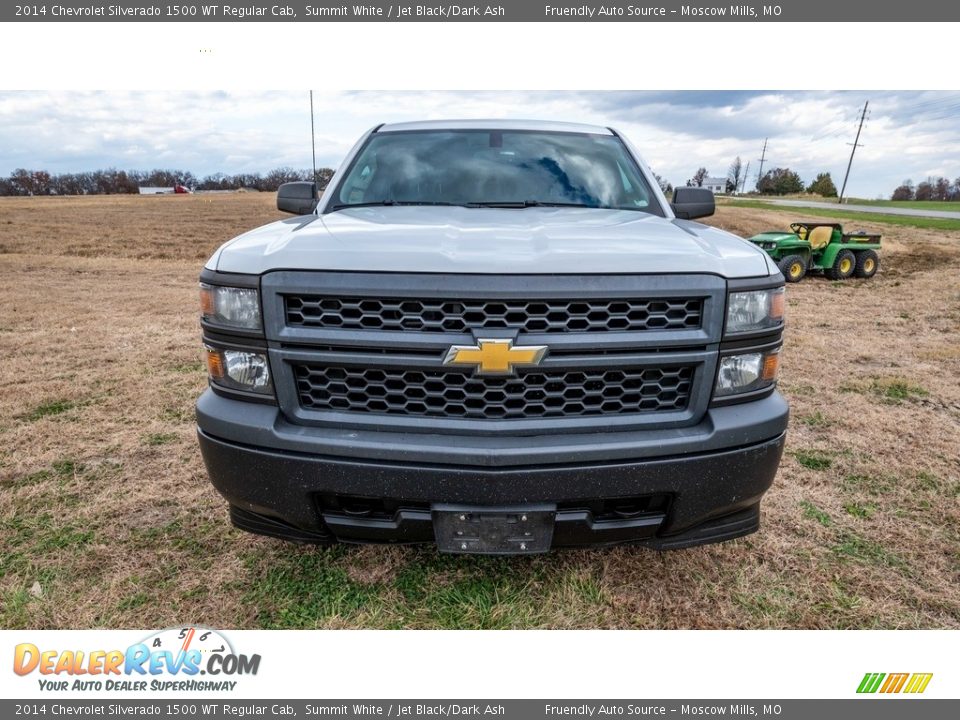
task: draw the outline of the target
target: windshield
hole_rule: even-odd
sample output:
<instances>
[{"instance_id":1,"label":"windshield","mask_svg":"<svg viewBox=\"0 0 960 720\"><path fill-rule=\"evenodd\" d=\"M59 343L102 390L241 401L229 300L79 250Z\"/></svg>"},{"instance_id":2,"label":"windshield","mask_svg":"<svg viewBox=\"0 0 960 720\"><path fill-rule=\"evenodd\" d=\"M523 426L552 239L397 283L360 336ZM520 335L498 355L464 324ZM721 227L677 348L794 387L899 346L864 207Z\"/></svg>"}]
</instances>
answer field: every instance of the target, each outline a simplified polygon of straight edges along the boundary
<instances>
[{"instance_id":1,"label":"windshield","mask_svg":"<svg viewBox=\"0 0 960 720\"><path fill-rule=\"evenodd\" d=\"M373 134L348 169L329 210L361 205L424 204L507 207L549 205L636 210L662 215L661 209L636 163L616 136L544 131L474 130L432 130Z\"/></svg>"}]
</instances>

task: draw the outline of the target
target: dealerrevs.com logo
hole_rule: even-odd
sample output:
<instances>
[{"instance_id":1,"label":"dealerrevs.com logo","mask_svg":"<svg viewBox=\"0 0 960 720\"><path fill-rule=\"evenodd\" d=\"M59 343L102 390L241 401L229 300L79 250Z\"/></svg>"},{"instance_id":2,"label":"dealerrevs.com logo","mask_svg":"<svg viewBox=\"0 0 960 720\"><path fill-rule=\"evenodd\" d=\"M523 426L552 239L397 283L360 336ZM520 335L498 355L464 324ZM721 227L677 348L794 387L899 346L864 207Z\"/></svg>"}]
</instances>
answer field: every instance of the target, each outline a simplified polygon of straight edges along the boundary
<instances>
[{"instance_id":1,"label":"dealerrevs.com logo","mask_svg":"<svg viewBox=\"0 0 960 720\"><path fill-rule=\"evenodd\" d=\"M122 650L47 649L27 642L15 645L13 669L19 677L36 674L40 689L46 691L94 691L125 692L160 691L233 691L237 685L237 677L257 675L262 656L237 653L228 639L219 631L197 626L167 629L156 633Z\"/></svg>"}]
</instances>

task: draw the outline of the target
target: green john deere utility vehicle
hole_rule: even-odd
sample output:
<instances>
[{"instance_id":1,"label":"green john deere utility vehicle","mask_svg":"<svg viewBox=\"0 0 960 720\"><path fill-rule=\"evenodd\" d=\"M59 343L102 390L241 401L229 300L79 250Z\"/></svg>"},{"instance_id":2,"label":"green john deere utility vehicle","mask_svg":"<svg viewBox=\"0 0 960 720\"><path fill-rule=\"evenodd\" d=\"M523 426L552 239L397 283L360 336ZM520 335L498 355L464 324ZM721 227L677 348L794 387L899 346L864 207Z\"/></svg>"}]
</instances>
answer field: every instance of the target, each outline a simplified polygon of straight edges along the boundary
<instances>
[{"instance_id":1,"label":"green john deere utility vehicle","mask_svg":"<svg viewBox=\"0 0 960 720\"><path fill-rule=\"evenodd\" d=\"M823 271L824 275L833 280L842 280L850 277L869 278L876 274L879 266L879 258L877 252L880 248L881 236L860 231L844 233L842 226L836 223L799 222L790 224L790 231L768 231L752 237L748 240L766 251L777 264L787 282L799 282L809 271Z\"/></svg>"}]
</instances>

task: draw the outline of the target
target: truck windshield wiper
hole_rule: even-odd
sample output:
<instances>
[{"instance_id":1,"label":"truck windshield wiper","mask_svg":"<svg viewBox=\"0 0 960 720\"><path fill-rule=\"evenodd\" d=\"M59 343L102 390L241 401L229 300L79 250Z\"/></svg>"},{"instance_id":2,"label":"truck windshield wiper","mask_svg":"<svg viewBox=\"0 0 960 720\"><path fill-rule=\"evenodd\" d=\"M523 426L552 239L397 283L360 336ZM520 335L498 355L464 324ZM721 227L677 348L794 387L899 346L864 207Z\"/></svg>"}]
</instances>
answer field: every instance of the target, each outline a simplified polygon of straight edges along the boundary
<instances>
[{"instance_id":1,"label":"truck windshield wiper","mask_svg":"<svg viewBox=\"0 0 960 720\"><path fill-rule=\"evenodd\" d=\"M541 207L574 207L599 208L600 206L583 203L563 202L553 202L534 200L525 200L523 201L504 201L472 202L466 203L464 207L473 208L518 208Z\"/></svg>"},{"instance_id":2,"label":"truck windshield wiper","mask_svg":"<svg viewBox=\"0 0 960 720\"><path fill-rule=\"evenodd\" d=\"M382 200L376 201L357 203L342 203L333 205L330 209L335 211L341 209L380 206L452 206L456 203L441 201L407 201Z\"/></svg>"}]
</instances>

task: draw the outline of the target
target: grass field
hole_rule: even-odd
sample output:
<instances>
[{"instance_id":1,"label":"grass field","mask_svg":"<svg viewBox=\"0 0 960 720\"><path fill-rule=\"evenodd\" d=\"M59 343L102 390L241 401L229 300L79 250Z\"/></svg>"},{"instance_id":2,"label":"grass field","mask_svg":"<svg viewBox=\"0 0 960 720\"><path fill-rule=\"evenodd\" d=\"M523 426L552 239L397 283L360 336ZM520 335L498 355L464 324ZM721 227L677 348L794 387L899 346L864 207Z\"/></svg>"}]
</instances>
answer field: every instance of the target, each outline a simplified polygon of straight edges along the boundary
<instances>
[{"instance_id":1,"label":"grass field","mask_svg":"<svg viewBox=\"0 0 960 720\"><path fill-rule=\"evenodd\" d=\"M960 231L960 220L945 218L932 218L903 216L847 210L813 207L782 206L759 200L729 198L720 200L720 205L733 208L755 209L789 215L791 219L785 219L786 223L812 217L833 218L847 220L858 229L870 227L874 225L889 225L910 228L933 230ZM932 209L953 210L948 207L939 207ZM952 203L936 203L945 206ZM780 225L786 224L780 221Z\"/></svg>"},{"instance_id":2,"label":"grass field","mask_svg":"<svg viewBox=\"0 0 960 720\"><path fill-rule=\"evenodd\" d=\"M864 200L851 198L845 202L856 205L865 205L885 207L932 210L955 211L960 210L960 201L902 201L880 200Z\"/></svg>"},{"instance_id":3,"label":"grass field","mask_svg":"<svg viewBox=\"0 0 960 720\"><path fill-rule=\"evenodd\" d=\"M872 280L835 283L812 277L788 289L788 329L780 387L793 404L788 446L778 478L765 501L761 533L728 544L664 553L635 548L560 552L529 558L485 559L441 556L431 547L306 548L244 534L229 527L225 504L207 482L194 435L192 404L206 384L200 360L196 281L202 262L223 239L276 216L271 195L0 199L0 358L0 628L162 627L195 622L217 627L726 628L960 628L960 232L933 231L868 221L885 235L881 272ZM792 218L775 209L724 206L710 222L743 235L781 226Z\"/></svg>"}]
</instances>

